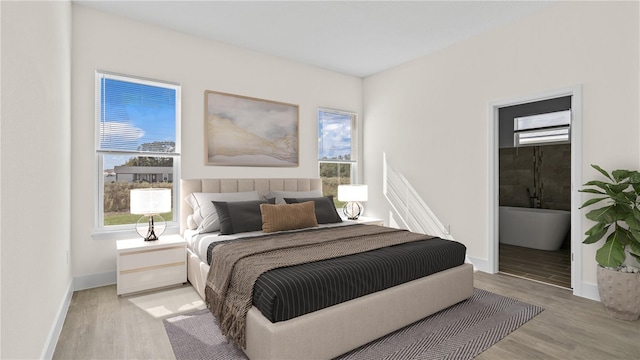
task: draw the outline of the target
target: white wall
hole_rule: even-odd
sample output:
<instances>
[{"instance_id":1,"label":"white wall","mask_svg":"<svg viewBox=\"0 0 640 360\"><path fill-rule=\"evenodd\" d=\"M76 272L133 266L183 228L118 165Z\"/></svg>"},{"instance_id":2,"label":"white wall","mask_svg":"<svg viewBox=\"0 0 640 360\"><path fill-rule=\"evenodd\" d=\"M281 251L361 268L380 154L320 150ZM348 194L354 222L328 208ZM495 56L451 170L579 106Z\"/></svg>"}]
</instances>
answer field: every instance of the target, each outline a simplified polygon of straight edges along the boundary
<instances>
[{"instance_id":1,"label":"white wall","mask_svg":"<svg viewBox=\"0 0 640 360\"><path fill-rule=\"evenodd\" d=\"M362 79L246 50L96 11L73 4L72 154L72 248L73 274L78 279L89 277L88 284L108 280L111 276L115 281L115 240L93 240L95 198L94 194L96 165L94 142L94 73L96 69L181 83L182 87L182 178L211 177L317 177L317 107L326 107L362 113ZM204 166L204 90L212 90L295 104L299 104L300 116L300 166L295 168L218 167Z\"/></svg>"},{"instance_id":2,"label":"white wall","mask_svg":"<svg viewBox=\"0 0 640 360\"><path fill-rule=\"evenodd\" d=\"M67 252L70 246L70 126L71 6L69 2L1 2L1 91L1 157L2 190L1 195L1 239L1 288L1 358L8 359L50 357L61 325L60 320L68 304L71 282L70 266L67 262Z\"/></svg>"},{"instance_id":3,"label":"white wall","mask_svg":"<svg viewBox=\"0 0 640 360\"><path fill-rule=\"evenodd\" d=\"M0 281L2 274L2 223L2 155L1 157L2 149L1 145L2 133L2 127L0 122ZM0 283L0 324L2 323L2 287ZM2 88L0 83L0 119L1 121L2 115ZM1 324L0 327L0 358L2 355L2 329ZM0 70L2 65L2 50L0 45ZM0 24L0 43L1 45L2 32L1 21ZM2 18L2 7L0 3L0 22ZM1 84L1 69L0 71L0 82Z\"/></svg>"},{"instance_id":4,"label":"white wall","mask_svg":"<svg viewBox=\"0 0 640 360\"><path fill-rule=\"evenodd\" d=\"M491 102L583 84L583 183L597 175L588 165L594 163L607 169L624 168L638 168L640 164L639 131L639 19L638 2L567 2L554 5L516 22L450 47L439 52L366 78L364 82L364 134L365 180L369 185L371 194L367 207L367 215L389 218L390 208L382 195L382 153L386 152L388 161L393 168L405 175L443 224L450 224L453 237L467 246L470 257L487 260L489 246L488 233L488 190L489 130L488 107ZM583 247L583 281L593 285L596 280L595 245ZM592 225L585 221L583 232Z\"/></svg>"}]
</instances>

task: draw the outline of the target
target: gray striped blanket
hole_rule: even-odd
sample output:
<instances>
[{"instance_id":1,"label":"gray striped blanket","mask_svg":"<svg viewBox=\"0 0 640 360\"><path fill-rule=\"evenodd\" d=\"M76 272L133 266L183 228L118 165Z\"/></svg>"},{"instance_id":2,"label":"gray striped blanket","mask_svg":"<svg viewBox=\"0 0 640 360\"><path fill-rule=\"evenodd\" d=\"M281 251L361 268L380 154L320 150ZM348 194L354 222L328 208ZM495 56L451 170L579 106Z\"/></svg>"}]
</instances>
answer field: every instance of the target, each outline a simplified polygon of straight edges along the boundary
<instances>
[{"instance_id":1,"label":"gray striped blanket","mask_svg":"<svg viewBox=\"0 0 640 360\"><path fill-rule=\"evenodd\" d=\"M326 228L261 236L218 245L213 249L211 264L207 279L205 291L207 306L219 321L222 334L233 340L242 348L246 348L245 328L247 311L251 308L253 287L258 277L263 273L272 269L339 257L410 242L433 238L427 235L412 233L405 230L369 225L356 225L340 227Z\"/></svg>"}]
</instances>

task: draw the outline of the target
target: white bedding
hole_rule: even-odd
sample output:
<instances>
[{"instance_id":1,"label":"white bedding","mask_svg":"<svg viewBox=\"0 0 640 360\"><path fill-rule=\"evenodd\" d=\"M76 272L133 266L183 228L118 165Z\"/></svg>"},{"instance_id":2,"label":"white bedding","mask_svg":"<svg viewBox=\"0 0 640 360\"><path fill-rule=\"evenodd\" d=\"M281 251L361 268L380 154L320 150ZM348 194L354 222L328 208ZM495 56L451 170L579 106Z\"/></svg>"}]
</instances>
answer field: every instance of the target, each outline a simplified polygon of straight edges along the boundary
<instances>
[{"instance_id":1,"label":"white bedding","mask_svg":"<svg viewBox=\"0 0 640 360\"><path fill-rule=\"evenodd\" d=\"M257 231L240 233L228 235L222 235L218 232L215 232L200 234L195 230L185 230L184 235L188 248L199 257L201 261L207 264L207 251L210 244L216 242L265 235L262 231ZM319 227L328 227L345 226L357 224L357 222L348 220L344 220L340 223L324 224L319 225ZM287 232L305 230L304 228L299 230L292 230Z\"/></svg>"}]
</instances>

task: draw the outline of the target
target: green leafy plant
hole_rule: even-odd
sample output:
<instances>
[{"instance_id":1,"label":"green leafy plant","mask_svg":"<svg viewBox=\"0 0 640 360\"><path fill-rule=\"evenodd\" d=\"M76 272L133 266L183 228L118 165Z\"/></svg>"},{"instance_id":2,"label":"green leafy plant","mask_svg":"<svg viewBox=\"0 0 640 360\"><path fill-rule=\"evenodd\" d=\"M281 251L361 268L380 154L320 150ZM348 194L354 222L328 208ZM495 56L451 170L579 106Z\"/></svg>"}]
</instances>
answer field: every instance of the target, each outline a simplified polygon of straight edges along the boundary
<instances>
[{"instance_id":1,"label":"green leafy plant","mask_svg":"<svg viewBox=\"0 0 640 360\"><path fill-rule=\"evenodd\" d=\"M626 252L640 261L640 171L616 170L610 174L596 165L590 165L596 170L606 177L610 181L601 181L595 180L585 183L582 192L600 195L587 201L582 205L581 209L597 203L605 202L606 206L590 211L586 214L586 218L597 223L585 233L586 237L583 244L591 244L598 241L608 234L605 242L596 253L596 260L602 267L617 268L626 260Z\"/></svg>"}]
</instances>

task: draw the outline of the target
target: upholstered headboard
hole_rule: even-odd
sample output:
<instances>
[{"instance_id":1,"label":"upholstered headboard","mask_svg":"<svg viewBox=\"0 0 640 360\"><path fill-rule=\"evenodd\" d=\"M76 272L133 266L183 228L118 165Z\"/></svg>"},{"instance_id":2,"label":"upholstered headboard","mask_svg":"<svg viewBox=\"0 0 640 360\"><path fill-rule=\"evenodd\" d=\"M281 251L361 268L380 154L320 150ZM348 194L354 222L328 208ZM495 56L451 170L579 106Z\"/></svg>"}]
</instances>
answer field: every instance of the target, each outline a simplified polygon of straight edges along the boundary
<instances>
[{"instance_id":1,"label":"upholstered headboard","mask_svg":"<svg viewBox=\"0 0 640 360\"><path fill-rule=\"evenodd\" d=\"M193 213L192 209L185 200L188 195L194 192L223 193L232 192L244 192L257 190L260 196L266 195L272 191L308 191L322 189L322 184L321 179L307 178L258 179L244 178L246 179L181 179L180 184L180 234L184 234L185 229L187 229L187 217Z\"/></svg>"}]
</instances>

